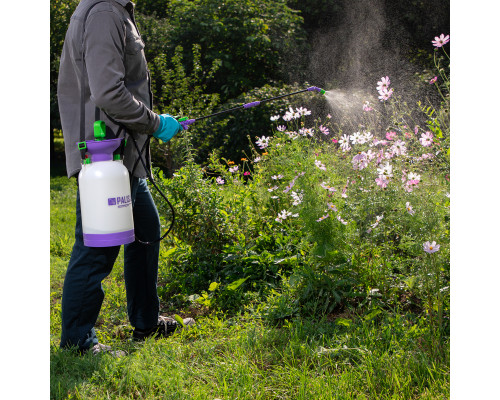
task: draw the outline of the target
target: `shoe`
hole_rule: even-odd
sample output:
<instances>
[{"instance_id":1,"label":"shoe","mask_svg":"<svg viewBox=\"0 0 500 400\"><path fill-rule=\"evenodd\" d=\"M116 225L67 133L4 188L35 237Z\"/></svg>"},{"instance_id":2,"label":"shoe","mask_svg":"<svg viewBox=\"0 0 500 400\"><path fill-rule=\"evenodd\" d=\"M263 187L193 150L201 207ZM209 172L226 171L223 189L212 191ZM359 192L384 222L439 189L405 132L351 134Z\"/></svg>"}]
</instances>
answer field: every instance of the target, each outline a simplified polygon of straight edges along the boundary
<instances>
[{"instance_id":1,"label":"shoe","mask_svg":"<svg viewBox=\"0 0 500 400\"><path fill-rule=\"evenodd\" d=\"M183 328L183 326L177 322L174 318L160 316L158 319L158 325L148 330L144 330L134 329L133 334L133 340L137 340L141 341L146 339L148 337L153 337L153 336L157 339L164 337L167 337L174 333L178 328ZM188 327L195 324L194 318L184 318L183 321L184 327Z\"/></svg>"},{"instance_id":2,"label":"shoe","mask_svg":"<svg viewBox=\"0 0 500 400\"><path fill-rule=\"evenodd\" d=\"M99 343L98 343L89 349L92 353L94 356L100 354L108 353L114 357L121 357L126 355L128 354L124 351L120 350L114 350L109 346Z\"/></svg>"}]
</instances>

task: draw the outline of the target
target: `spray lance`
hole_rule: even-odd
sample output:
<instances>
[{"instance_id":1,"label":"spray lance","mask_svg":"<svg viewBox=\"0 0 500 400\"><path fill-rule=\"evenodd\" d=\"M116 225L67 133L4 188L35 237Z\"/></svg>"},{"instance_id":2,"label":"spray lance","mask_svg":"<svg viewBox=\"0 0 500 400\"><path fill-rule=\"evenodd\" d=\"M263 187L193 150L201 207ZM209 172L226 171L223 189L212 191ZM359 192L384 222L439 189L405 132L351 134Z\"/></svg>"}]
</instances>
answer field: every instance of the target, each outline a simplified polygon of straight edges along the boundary
<instances>
[{"instance_id":1,"label":"spray lance","mask_svg":"<svg viewBox=\"0 0 500 400\"><path fill-rule=\"evenodd\" d=\"M185 130L190 125L197 121L213 117L230 112L242 109L246 109L254 107L266 102L277 100L283 98L302 93L309 91L316 91L322 94L326 94L325 90L318 87L313 86L306 89L286 94L248 103L229 109L221 111L194 119L189 119L185 117L178 120Z\"/></svg>"},{"instance_id":2,"label":"spray lance","mask_svg":"<svg viewBox=\"0 0 500 400\"><path fill-rule=\"evenodd\" d=\"M77 143L80 151L86 150L88 154L84 161L78 177L79 183L83 236L85 245L93 247L105 247L121 245L136 241L149 245L161 241L169 234L173 227L175 219L175 214L172 204L156 184L148 167L142 156L152 137L150 135L140 150L133 136L130 136L139 156L133 169L141 162L148 175L149 180L168 204L172 213L172 218L170 226L166 232L156 240L145 242L135 237L133 219L129 172L123 164L121 156L113 153L122 143L123 138L105 139L105 125L103 121L95 121L94 126L94 139ZM182 118L178 120L185 130L194 122L242 109L252 108L263 103L310 91L316 91L322 94L327 93L323 89L313 86L302 90L245 104L194 119Z\"/></svg>"}]
</instances>

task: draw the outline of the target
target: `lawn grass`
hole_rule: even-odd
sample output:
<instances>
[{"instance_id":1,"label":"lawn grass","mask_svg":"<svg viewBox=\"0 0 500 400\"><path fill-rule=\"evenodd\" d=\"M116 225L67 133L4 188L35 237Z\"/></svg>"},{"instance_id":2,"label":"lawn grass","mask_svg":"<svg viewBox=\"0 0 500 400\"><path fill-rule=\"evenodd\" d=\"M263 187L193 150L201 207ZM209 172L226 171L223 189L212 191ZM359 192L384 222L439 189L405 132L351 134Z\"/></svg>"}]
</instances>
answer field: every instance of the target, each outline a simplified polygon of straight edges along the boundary
<instances>
[{"instance_id":1,"label":"lawn grass","mask_svg":"<svg viewBox=\"0 0 500 400\"><path fill-rule=\"evenodd\" d=\"M64 276L73 241L75 197L76 191L75 182L64 177L52 177L51 182L51 241L50 390L52 399L342 399L446 399L450 397L449 342L446 338L435 347L431 346L434 334L424 316L384 311L372 318L353 311L346 311L339 320L336 315L322 320L295 319L278 326L270 326L249 310L230 316L213 313L199 313L196 326L166 339L134 343L129 340L131 327L128 323L123 278L123 256L121 252L113 271L103 284L106 295L96 327L100 341L128 352L126 357L114 358L109 355L93 356L89 354L82 356L58 348L60 333L60 305ZM181 315L191 310L177 310Z\"/></svg>"}]
</instances>

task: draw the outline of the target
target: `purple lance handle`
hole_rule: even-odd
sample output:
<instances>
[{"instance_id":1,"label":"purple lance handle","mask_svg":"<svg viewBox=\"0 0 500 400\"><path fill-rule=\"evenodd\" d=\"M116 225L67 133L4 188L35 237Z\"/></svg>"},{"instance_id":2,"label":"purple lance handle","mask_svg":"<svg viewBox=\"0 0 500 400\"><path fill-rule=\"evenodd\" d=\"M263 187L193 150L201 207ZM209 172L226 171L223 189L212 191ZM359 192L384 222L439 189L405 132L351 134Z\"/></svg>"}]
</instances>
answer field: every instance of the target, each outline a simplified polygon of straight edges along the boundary
<instances>
[{"instance_id":1,"label":"purple lance handle","mask_svg":"<svg viewBox=\"0 0 500 400\"><path fill-rule=\"evenodd\" d=\"M248 108L255 107L253 106L257 106L262 102L258 101L253 101L255 102L248 103L243 105L243 108L247 109Z\"/></svg>"},{"instance_id":2,"label":"purple lance handle","mask_svg":"<svg viewBox=\"0 0 500 400\"><path fill-rule=\"evenodd\" d=\"M189 126L190 125L196 121L196 119L186 119L188 120L180 121L179 122L181 126L182 126L184 130L187 130Z\"/></svg>"}]
</instances>

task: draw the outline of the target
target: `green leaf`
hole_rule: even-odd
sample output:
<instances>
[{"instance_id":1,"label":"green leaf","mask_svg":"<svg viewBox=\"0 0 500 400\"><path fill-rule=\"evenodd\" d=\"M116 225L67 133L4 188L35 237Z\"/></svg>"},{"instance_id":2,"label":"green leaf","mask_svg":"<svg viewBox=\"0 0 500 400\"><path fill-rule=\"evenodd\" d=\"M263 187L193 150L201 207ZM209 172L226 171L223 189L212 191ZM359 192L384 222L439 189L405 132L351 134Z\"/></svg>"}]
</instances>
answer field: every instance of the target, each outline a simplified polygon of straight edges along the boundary
<instances>
[{"instance_id":1,"label":"green leaf","mask_svg":"<svg viewBox=\"0 0 500 400\"><path fill-rule=\"evenodd\" d=\"M174 317L175 320L183 327L185 327L183 320L179 315L175 314Z\"/></svg>"},{"instance_id":2,"label":"green leaf","mask_svg":"<svg viewBox=\"0 0 500 400\"><path fill-rule=\"evenodd\" d=\"M248 278L243 278L233 282L225 287L227 288L225 289L233 291L235 290L249 278L247 277Z\"/></svg>"},{"instance_id":3,"label":"green leaf","mask_svg":"<svg viewBox=\"0 0 500 400\"><path fill-rule=\"evenodd\" d=\"M377 309L374 310L364 317L365 320L368 321L372 320L373 319L382 312L381 310Z\"/></svg>"},{"instance_id":4,"label":"green leaf","mask_svg":"<svg viewBox=\"0 0 500 400\"><path fill-rule=\"evenodd\" d=\"M335 325L343 326L348 327L350 327L352 323L353 322L349 319L341 318L337 318L335 321Z\"/></svg>"},{"instance_id":5,"label":"green leaf","mask_svg":"<svg viewBox=\"0 0 500 400\"><path fill-rule=\"evenodd\" d=\"M219 287L219 283L215 282L212 282L210 285L208 290L213 292L214 291Z\"/></svg>"}]
</instances>

